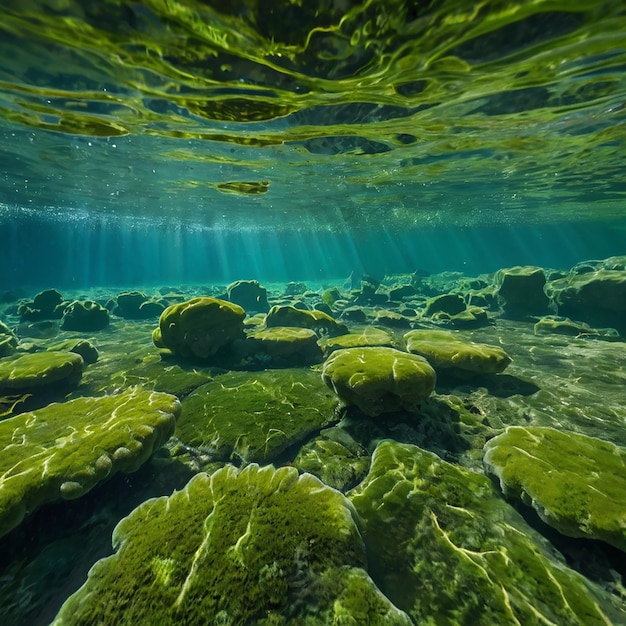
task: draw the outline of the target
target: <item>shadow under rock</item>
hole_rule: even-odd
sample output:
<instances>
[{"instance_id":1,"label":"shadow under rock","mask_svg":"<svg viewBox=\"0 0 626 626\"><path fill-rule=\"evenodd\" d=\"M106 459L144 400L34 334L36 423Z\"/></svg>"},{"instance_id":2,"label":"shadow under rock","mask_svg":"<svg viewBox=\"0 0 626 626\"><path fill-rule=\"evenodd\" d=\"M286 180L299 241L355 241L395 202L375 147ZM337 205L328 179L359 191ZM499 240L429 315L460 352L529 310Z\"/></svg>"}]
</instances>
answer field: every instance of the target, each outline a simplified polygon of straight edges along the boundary
<instances>
[{"instance_id":1,"label":"shadow under rock","mask_svg":"<svg viewBox=\"0 0 626 626\"><path fill-rule=\"evenodd\" d=\"M445 374L438 374L437 385L437 393L449 394L461 391L466 392L470 392L478 388L485 388L490 395L500 398L504 398L516 395L530 396L539 391L541 389L535 383L507 374L485 374L474 376L469 378Z\"/></svg>"},{"instance_id":2,"label":"shadow under rock","mask_svg":"<svg viewBox=\"0 0 626 626\"><path fill-rule=\"evenodd\" d=\"M402 411L387 413L374 417L366 415L354 407L347 407L345 416L338 425L371 453L380 440L388 439L417 446L423 449L433 452L446 461L455 462L460 455L470 449L471 445L462 435L459 413L443 401L436 398L429 398L423 402L418 410L414 412Z\"/></svg>"}]
</instances>

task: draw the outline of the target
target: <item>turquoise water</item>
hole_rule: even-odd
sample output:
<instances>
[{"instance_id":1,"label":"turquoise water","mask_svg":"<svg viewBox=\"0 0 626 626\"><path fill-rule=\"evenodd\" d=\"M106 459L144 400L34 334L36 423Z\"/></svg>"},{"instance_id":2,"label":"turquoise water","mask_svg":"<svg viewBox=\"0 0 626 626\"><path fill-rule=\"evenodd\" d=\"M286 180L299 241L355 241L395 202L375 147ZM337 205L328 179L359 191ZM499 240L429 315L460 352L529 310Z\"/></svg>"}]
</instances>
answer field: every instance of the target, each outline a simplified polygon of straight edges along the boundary
<instances>
[{"instance_id":1,"label":"turquoise water","mask_svg":"<svg viewBox=\"0 0 626 626\"><path fill-rule=\"evenodd\" d=\"M347 0L144 0L6 0L0 23L0 443L0 584L1 625L158 623L187 624L625 624L626 414L626 207L624 200L626 105L626 5L620 0L465 1ZM423 352L437 375L432 390L424 373L402 384L395 364L380 373L352 395L333 371L332 354L374 344L406 359L412 331L449 332L444 344L478 342L505 352L500 369L475 354L465 367ZM526 453L535 463L510 479L487 442L503 442L524 427L543 445ZM232 324L202 310L199 324L167 333L183 323L167 314L197 301L235 311ZM16 374L19 359L50 352L64 364ZM72 322L69 310L85 304L105 322ZM384 358L347 352L348 369ZM237 281L255 281L253 295L237 295ZM290 306L332 319L294 318ZM568 437L561 453L550 452L561 433Z\"/></svg>"}]
</instances>

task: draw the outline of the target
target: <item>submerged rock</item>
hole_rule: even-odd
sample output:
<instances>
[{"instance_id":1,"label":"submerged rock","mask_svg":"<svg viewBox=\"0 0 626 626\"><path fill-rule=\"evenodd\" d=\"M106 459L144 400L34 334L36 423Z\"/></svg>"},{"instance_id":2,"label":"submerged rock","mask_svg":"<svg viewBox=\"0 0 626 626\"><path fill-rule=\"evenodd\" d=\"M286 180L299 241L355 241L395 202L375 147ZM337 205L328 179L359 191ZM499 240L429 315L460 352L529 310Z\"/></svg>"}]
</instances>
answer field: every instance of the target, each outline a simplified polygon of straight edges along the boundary
<instances>
[{"instance_id":1,"label":"submerged rock","mask_svg":"<svg viewBox=\"0 0 626 626\"><path fill-rule=\"evenodd\" d=\"M242 358L246 364L252 366L257 365L265 367L284 367L319 363L322 359L322 351L317 342L319 337L313 330L305 328L281 327L270 327L249 333L245 340L237 344L236 349L237 354L241 353Z\"/></svg>"},{"instance_id":2,"label":"submerged rock","mask_svg":"<svg viewBox=\"0 0 626 626\"><path fill-rule=\"evenodd\" d=\"M322 311L316 310L311 311L299 309L294 306L286 305L288 306L273 306L269 311L266 317L266 326L269 328L278 326L308 328L313 330L319 335L324 335L335 336L345 334L348 332L347 328L342 324L336 321L333 317Z\"/></svg>"},{"instance_id":3,"label":"submerged rock","mask_svg":"<svg viewBox=\"0 0 626 626\"><path fill-rule=\"evenodd\" d=\"M385 595L398 607L410 615L414 624L494 625L553 624L607 625L611 621L600 609L584 578L568 569L546 546L541 537L530 529L516 511L495 495L491 483L486 477L443 461L436 455L411 445L384 440L375 450L368 477L348 495L364 524L364 534L370 574Z\"/></svg>"},{"instance_id":4,"label":"submerged rock","mask_svg":"<svg viewBox=\"0 0 626 626\"><path fill-rule=\"evenodd\" d=\"M350 333L336 337L325 337L320 340L320 344L322 348L327 355L339 349L372 346L380 346L393 347L393 337L387 332L379 328L368 326L360 333Z\"/></svg>"},{"instance_id":5,"label":"submerged rock","mask_svg":"<svg viewBox=\"0 0 626 626\"><path fill-rule=\"evenodd\" d=\"M80 301L76 300L69 304L64 310L61 325L62 330L68 330L84 332L89 332L101 330L105 328L109 325L109 314L108 310L98 303L90 300Z\"/></svg>"},{"instance_id":6,"label":"submerged rock","mask_svg":"<svg viewBox=\"0 0 626 626\"><path fill-rule=\"evenodd\" d=\"M337 419L338 400L323 384L316 372L297 369L280 369L254 373L236 372L225 374L198 388L183 400L183 414L177 425L176 436L185 444L199 450L217 460L228 460L239 459L245 462L269 462L288 447Z\"/></svg>"},{"instance_id":7,"label":"submerged rock","mask_svg":"<svg viewBox=\"0 0 626 626\"><path fill-rule=\"evenodd\" d=\"M506 314L511 317L525 317L529 315L542 315L548 312L549 299L545 292L546 278L543 268L532 266L517 266L499 270L494 277L497 288L496 293L504 302L503 308Z\"/></svg>"},{"instance_id":8,"label":"submerged rock","mask_svg":"<svg viewBox=\"0 0 626 626\"><path fill-rule=\"evenodd\" d=\"M617 328L622 334L626 333L626 270L616 270L600 269L600 270L579 274L571 273L568 277L549 284L553 299L558 308L559 315L572 317L599 326L611 326Z\"/></svg>"},{"instance_id":9,"label":"submerged rock","mask_svg":"<svg viewBox=\"0 0 626 626\"><path fill-rule=\"evenodd\" d=\"M0 486L0 536L5 534L20 523L23 518L44 503L60 499L73 499L81 496L107 477L119 471L132 472L148 459L154 449L162 445L174 431L176 418L180 411L180 405L175 397L133 388L120 395L97 398L80 398L63 403L52 404L42 409L22 414L0 421L0 473L3 477Z\"/></svg>"},{"instance_id":10,"label":"submerged rock","mask_svg":"<svg viewBox=\"0 0 626 626\"><path fill-rule=\"evenodd\" d=\"M169 307L161 314L158 327L153 334L153 340L156 346L168 348L177 356L188 359L207 359L214 356L221 350L225 348L235 340L244 336L243 321L245 317L245 310L238 305L212 297L198 297Z\"/></svg>"},{"instance_id":11,"label":"submerged rock","mask_svg":"<svg viewBox=\"0 0 626 626\"><path fill-rule=\"evenodd\" d=\"M267 312L269 308L266 288L260 285L258 281L254 280L240 280L230 284L227 288L228 300L240 306L248 312Z\"/></svg>"},{"instance_id":12,"label":"submerged rock","mask_svg":"<svg viewBox=\"0 0 626 626\"><path fill-rule=\"evenodd\" d=\"M352 508L346 498L308 473L300 476L295 468L251 465L240 471L229 465L210 475L197 474L181 492L145 502L119 523L112 536L116 554L101 561L91 569L88 580L63 606L53 624L57 626L70 623L252 624L315 625L364 623L410 625L410 621L378 591L365 572L365 553Z\"/></svg>"},{"instance_id":13,"label":"submerged rock","mask_svg":"<svg viewBox=\"0 0 626 626\"><path fill-rule=\"evenodd\" d=\"M0 361L0 390L25 391L31 392L54 385L75 385L80 381L83 369L83 359L78 353L51 351L26 354L14 359L9 357Z\"/></svg>"},{"instance_id":14,"label":"submerged rock","mask_svg":"<svg viewBox=\"0 0 626 626\"><path fill-rule=\"evenodd\" d=\"M400 410L415 410L421 401L428 397L435 388L436 373L424 358L387 347L358 347L338 350L332 353L325 363L322 372L322 379L346 404L357 406L365 415L376 416L382 413Z\"/></svg>"},{"instance_id":15,"label":"submerged rock","mask_svg":"<svg viewBox=\"0 0 626 626\"><path fill-rule=\"evenodd\" d=\"M411 331L404 336L408 351L413 354L422 355L437 370L456 371L475 374L489 374L502 372L512 360L501 347L486 344L462 341L452 331L438 330L424 330L420 329Z\"/></svg>"},{"instance_id":16,"label":"submerged rock","mask_svg":"<svg viewBox=\"0 0 626 626\"><path fill-rule=\"evenodd\" d=\"M504 494L534 508L542 520L567 536L598 538L626 552L626 449L602 440L576 433L541 427L508 427L505 432L491 439L485 446L484 464L486 471L498 478Z\"/></svg>"},{"instance_id":17,"label":"submerged rock","mask_svg":"<svg viewBox=\"0 0 626 626\"><path fill-rule=\"evenodd\" d=\"M458 294L450 293L433 297L427 301L424 313L425 316L432 316L437 313L441 312L446 313L451 316L460 313L465 310L466 304L463 298Z\"/></svg>"},{"instance_id":18,"label":"submerged rock","mask_svg":"<svg viewBox=\"0 0 626 626\"><path fill-rule=\"evenodd\" d=\"M97 348L89 340L78 338L74 339L69 339L48 347L48 351L63 351L72 352L80 355L83 359L84 363L89 364L97 362L99 355Z\"/></svg>"},{"instance_id":19,"label":"submerged rock","mask_svg":"<svg viewBox=\"0 0 626 626\"><path fill-rule=\"evenodd\" d=\"M140 291L129 291L118 294L115 301L116 304L114 313L119 316L128 319L149 319L157 317L164 311L165 307L162 303L149 297L148 295Z\"/></svg>"}]
</instances>

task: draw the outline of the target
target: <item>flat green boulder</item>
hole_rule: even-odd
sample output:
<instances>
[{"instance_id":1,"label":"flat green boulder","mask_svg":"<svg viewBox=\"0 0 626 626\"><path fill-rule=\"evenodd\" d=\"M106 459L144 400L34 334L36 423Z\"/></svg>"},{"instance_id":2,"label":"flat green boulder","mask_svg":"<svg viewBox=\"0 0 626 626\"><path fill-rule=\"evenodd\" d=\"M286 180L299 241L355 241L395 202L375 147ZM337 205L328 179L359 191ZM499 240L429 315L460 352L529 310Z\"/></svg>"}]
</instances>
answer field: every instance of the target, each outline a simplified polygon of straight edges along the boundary
<instances>
[{"instance_id":1,"label":"flat green boulder","mask_svg":"<svg viewBox=\"0 0 626 626\"><path fill-rule=\"evenodd\" d=\"M48 347L47 351L61 351L72 352L78 354L82 357L85 364L92 364L98 361L99 355L97 348L89 340L78 338L68 339Z\"/></svg>"},{"instance_id":2,"label":"flat green boulder","mask_svg":"<svg viewBox=\"0 0 626 626\"><path fill-rule=\"evenodd\" d=\"M83 367L83 358L78 354L71 352L52 351L48 352L30 353L14 358L7 358L0 360L0 390L31 391L48 387L53 384L58 385L65 384L70 385L77 384L82 375Z\"/></svg>"},{"instance_id":3,"label":"flat green boulder","mask_svg":"<svg viewBox=\"0 0 626 626\"><path fill-rule=\"evenodd\" d=\"M410 621L381 594L364 571L366 556L352 506L342 494L326 486L310 474L299 475L293 467L276 468L251 464L241 471L229 465L210 475L199 473L181 491L143 503L117 525L112 535L115 554L94 565L84 586L66 601L52 625L57 626L80 624L157 624L164 626L179 624L256 624L261 625L396 624L409 626Z\"/></svg>"},{"instance_id":4,"label":"flat green boulder","mask_svg":"<svg viewBox=\"0 0 626 626\"><path fill-rule=\"evenodd\" d=\"M519 514L495 493L491 481L484 476L444 461L434 454L411 445L385 440L376 447L368 477L348 495L362 521L370 575L384 594L399 608L409 614L415 624L440 624L460 626L480 626L534 624L606 625L612 623L599 607L584 578L568 568L549 551L544 540L528 526Z\"/></svg>"},{"instance_id":5,"label":"flat green boulder","mask_svg":"<svg viewBox=\"0 0 626 626\"><path fill-rule=\"evenodd\" d=\"M488 441L484 448L484 469L499 479L504 494L534 508L543 521L567 536L600 539L626 552L626 449L606 441L572 432L566 432L546 427L516 427L507 427L503 433Z\"/></svg>"},{"instance_id":6,"label":"flat green boulder","mask_svg":"<svg viewBox=\"0 0 626 626\"><path fill-rule=\"evenodd\" d=\"M435 371L424 358L387 347L359 347L334 351L323 365L322 379L346 405L356 405L365 415L376 416L382 413L402 410L415 411L421 402L431 394L435 387L436 377Z\"/></svg>"},{"instance_id":7,"label":"flat green boulder","mask_svg":"<svg viewBox=\"0 0 626 626\"><path fill-rule=\"evenodd\" d=\"M327 355L339 349L372 346L380 346L393 347L393 338L388 332L375 327L369 326L359 333L349 333L335 337L325 337L320 340L320 344L325 354Z\"/></svg>"},{"instance_id":8,"label":"flat green boulder","mask_svg":"<svg viewBox=\"0 0 626 626\"><path fill-rule=\"evenodd\" d=\"M424 330L420 329L408 332L404 336L407 349L410 353L420 355L427 359L435 370L447 370L467 372L475 374L490 374L502 372L512 360L501 347L486 344L463 341L453 331L439 330Z\"/></svg>"},{"instance_id":9,"label":"flat green boulder","mask_svg":"<svg viewBox=\"0 0 626 626\"><path fill-rule=\"evenodd\" d=\"M158 331L153 333L153 340L156 346L168 348L177 356L186 359L207 359L214 356L235 340L244 336L243 323L246 311L238 305L212 297L198 297L184 302L175 304L164 310L160 317Z\"/></svg>"},{"instance_id":10,"label":"flat green boulder","mask_svg":"<svg viewBox=\"0 0 626 626\"><path fill-rule=\"evenodd\" d=\"M245 341L241 346L244 352L244 359L251 363L263 364L273 367L279 367L316 364L322 361L322 351L318 344L318 336L313 330L306 328L282 327L272 327L254 331L248 334Z\"/></svg>"},{"instance_id":11,"label":"flat green boulder","mask_svg":"<svg viewBox=\"0 0 626 626\"><path fill-rule=\"evenodd\" d=\"M275 305L268 312L266 318L265 323L268 328L278 326L308 328L313 330L319 335L326 335L335 336L345 334L349 331L342 323L336 321L333 317L322 311L318 310L310 310L300 309L290 305L279 306Z\"/></svg>"},{"instance_id":12,"label":"flat green boulder","mask_svg":"<svg viewBox=\"0 0 626 626\"><path fill-rule=\"evenodd\" d=\"M22 414L0 421L0 537L20 523L25 516L46 502L62 499L73 499L81 496L107 477L119 471L130 472L137 470L151 455L153 450L162 445L173 433L180 406L176 398L170 395L144 391L137 387L118 395L95 398L80 398L63 403L55 403L38 410Z\"/></svg>"},{"instance_id":13,"label":"flat green boulder","mask_svg":"<svg viewBox=\"0 0 626 626\"><path fill-rule=\"evenodd\" d=\"M268 462L290 446L338 419L337 411L338 405L336 397L324 386L317 373L310 370L286 368L256 372L229 372L198 388L183 400L183 412L176 429L176 437L185 444L201 451L216 460L238 459L247 462Z\"/></svg>"}]
</instances>

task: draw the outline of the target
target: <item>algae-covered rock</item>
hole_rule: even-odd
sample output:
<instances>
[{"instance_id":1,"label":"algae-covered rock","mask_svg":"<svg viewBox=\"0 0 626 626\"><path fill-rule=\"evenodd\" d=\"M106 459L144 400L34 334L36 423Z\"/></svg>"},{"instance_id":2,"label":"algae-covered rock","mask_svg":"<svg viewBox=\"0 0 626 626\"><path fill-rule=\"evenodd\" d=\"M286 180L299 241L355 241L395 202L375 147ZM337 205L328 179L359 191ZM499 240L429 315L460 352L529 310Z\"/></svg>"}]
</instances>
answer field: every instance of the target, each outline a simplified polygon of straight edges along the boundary
<instances>
[{"instance_id":1,"label":"algae-covered rock","mask_svg":"<svg viewBox=\"0 0 626 626\"><path fill-rule=\"evenodd\" d=\"M474 626L548 624L606 625L611 622L600 609L582 577L570 570L553 556L537 533L531 530L515 510L494 494L492 484L486 477L446 462L434 454L411 445L385 441L376 448L368 477L348 495L364 524L364 534L370 574L381 590L395 605L410 615L415 624L442 624Z\"/></svg>"},{"instance_id":2,"label":"algae-covered rock","mask_svg":"<svg viewBox=\"0 0 626 626\"><path fill-rule=\"evenodd\" d=\"M69 304L64 311L61 324L61 329L75 331L88 332L101 330L109 325L109 313L107 309L98 303L90 300L80 301L76 300Z\"/></svg>"},{"instance_id":3,"label":"algae-covered rock","mask_svg":"<svg viewBox=\"0 0 626 626\"><path fill-rule=\"evenodd\" d=\"M442 330L425 330L419 329L411 331L404 335L407 349L410 353L424 356L436 370L458 370L475 374L488 374L502 372L512 360L501 347L486 344L462 341L454 332Z\"/></svg>"},{"instance_id":4,"label":"algae-covered rock","mask_svg":"<svg viewBox=\"0 0 626 626\"><path fill-rule=\"evenodd\" d=\"M428 300L424 311L424 315L431 316L437 313L442 312L446 313L449 315L455 315L465 310L466 304L463 298L458 294L450 293L433 297Z\"/></svg>"},{"instance_id":5,"label":"algae-covered rock","mask_svg":"<svg viewBox=\"0 0 626 626\"><path fill-rule=\"evenodd\" d=\"M360 347L334 351L324 364L322 375L324 381L347 405L355 405L364 413L371 416L376 416L382 413L400 410L415 410L423 400L429 396L434 389L436 377L435 372L424 358L387 347Z\"/></svg>"},{"instance_id":6,"label":"algae-covered rock","mask_svg":"<svg viewBox=\"0 0 626 626\"><path fill-rule=\"evenodd\" d=\"M534 508L543 521L567 536L598 538L626 551L626 449L605 441L579 434L545 427L508 427L505 432L488 441L485 447L484 463L486 471L498 478L505 495L517 499Z\"/></svg>"},{"instance_id":7,"label":"algae-covered rock","mask_svg":"<svg viewBox=\"0 0 626 626\"><path fill-rule=\"evenodd\" d=\"M12 354L15 350L18 344L18 338L8 326L1 321L0 322L0 358Z\"/></svg>"},{"instance_id":8,"label":"algae-covered rock","mask_svg":"<svg viewBox=\"0 0 626 626\"><path fill-rule=\"evenodd\" d=\"M269 308L266 288L260 285L258 281L254 280L240 280L230 284L227 288L228 300L240 306L248 312L267 312Z\"/></svg>"},{"instance_id":9,"label":"algae-covered rock","mask_svg":"<svg viewBox=\"0 0 626 626\"><path fill-rule=\"evenodd\" d=\"M173 433L180 406L175 397L133 388L119 395L96 398L80 398L64 403L55 403L41 409L12 417L0 422L0 537L20 523L24 516L43 504L54 500L79 498L105 478L119 471L129 472L134 471L149 458L153 450L163 444Z\"/></svg>"},{"instance_id":10,"label":"algae-covered rock","mask_svg":"<svg viewBox=\"0 0 626 626\"><path fill-rule=\"evenodd\" d=\"M153 341L157 347L166 347L179 357L191 359L206 359L214 356L236 339L243 337L243 321L245 317L245 310L238 305L212 297L199 297L168 307L161 315L159 321L159 332L153 334Z\"/></svg>"},{"instance_id":11,"label":"algae-covered rock","mask_svg":"<svg viewBox=\"0 0 626 626\"><path fill-rule=\"evenodd\" d=\"M552 315L542 317L534 324L534 331L535 335L549 333L573 336L577 336L581 334L594 333L594 330L584 323L574 321L569 318L560 316L553 316Z\"/></svg>"},{"instance_id":12,"label":"algae-covered rock","mask_svg":"<svg viewBox=\"0 0 626 626\"><path fill-rule=\"evenodd\" d=\"M545 292L546 278L543 268L532 266L517 266L499 270L494 277L497 288L496 292L504 303L503 307L506 313L514 317L532 315L542 315L548 311L549 299Z\"/></svg>"},{"instance_id":13,"label":"algae-covered rock","mask_svg":"<svg viewBox=\"0 0 626 626\"><path fill-rule=\"evenodd\" d=\"M489 325L490 321L486 310L477 306L471 305L459 313L452 315L445 312L434 313L431 320L439 325L457 329L471 329L483 327Z\"/></svg>"},{"instance_id":14,"label":"algae-covered rock","mask_svg":"<svg viewBox=\"0 0 626 626\"><path fill-rule=\"evenodd\" d=\"M69 339L52 345L48 347L48 351L63 351L72 352L80 355L83 359L84 363L89 364L97 362L99 355L97 348L90 341L85 339L76 338L74 339Z\"/></svg>"},{"instance_id":15,"label":"algae-covered rock","mask_svg":"<svg viewBox=\"0 0 626 626\"><path fill-rule=\"evenodd\" d=\"M294 306L280 306L276 305L271 308L268 313L266 319L266 327L273 327L277 326L288 327L295 327L308 328L314 330L317 334L336 336L348 333L346 326L338 322L331 316L322 311L316 310L311 311L299 309Z\"/></svg>"},{"instance_id":16,"label":"algae-covered rock","mask_svg":"<svg viewBox=\"0 0 626 626\"><path fill-rule=\"evenodd\" d=\"M554 282L550 286L553 299L557 306L559 315L567 316L600 326L613 326L619 329L622 333L626 332L626 270L616 270L600 269L600 270L582 274L573 273L568 277Z\"/></svg>"},{"instance_id":17,"label":"algae-covered rock","mask_svg":"<svg viewBox=\"0 0 626 626\"><path fill-rule=\"evenodd\" d=\"M380 309L376 311L374 323L385 326L395 328L409 328L411 325L412 319L396 311L385 309Z\"/></svg>"},{"instance_id":18,"label":"algae-covered rock","mask_svg":"<svg viewBox=\"0 0 626 626\"><path fill-rule=\"evenodd\" d=\"M161 313L165 310L165 306L160 302L151 298L143 292L139 291L128 291L117 294L116 301L115 314L126 319L149 319L159 317Z\"/></svg>"},{"instance_id":19,"label":"algae-covered rock","mask_svg":"<svg viewBox=\"0 0 626 626\"><path fill-rule=\"evenodd\" d=\"M325 337L320 340L320 344L325 354L329 354L339 349L370 346L382 346L393 347L393 337L387 332L381 329L374 327L366 327L361 333L350 333L334 337Z\"/></svg>"},{"instance_id":20,"label":"algae-covered rock","mask_svg":"<svg viewBox=\"0 0 626 626\"><path fill-rule=\"evenodd\" d=\"M83 367L83 360L81 356L72 352L61 352L51 351L23 355L17 358L6 358L0 361L0 389L5 390L31 391L50 386L64 384L70 385L77 384L82 375Z\"/></svg>"},{"instance_id":21,"label":"algae-covered rock","mask_svg":"<svg viewBox=\"0 0 626 626\"><path fill-rule=\"evenodd\" d=\"M62 607L53 624L57 626L77 624L158 624L162 625L185 624L306 624L357 623L358 606L368 606L368 599L379 612L399 615L371 585L369 589L348 571L363 568L365 564L364 550L352 507L345 497L307 473L299 477L296 468L251 465L240 471L229 465L210 475L198 474L179 492L145 502L119 523L113 534L114 555L98 562L90 571L88 580ZM335 621L333 613L346 611L341 622Z\"/></svg>"},{"instance_id":22,"label":"algae-covered rock","mask_svg":"<svg viewBox=\"0 0 626 626\"><path fill-rule=\"evenodd\" d=\"M294 460L294 466L301 471L313 474L319 478L326 484L341 491L351 488L365 477L370 463L370 458L365 449L353 440L346 443L345 439L350 437L346 432L340 440L333 437L334 431L340 431L339 427L324 430L321 435L303 446Z\"/></svg>"},{"instance_id":23,"label":"algae-covered rock","mask_svg":"<svg viewBox=\"0 0 626 626\"><path fill-rule=\"evenodd\" d=\"M323 384L316 372L298 369L280 369L253 373L235 372L227 373L200 387L184 399L182 416L177 425L176 436L185 444L201 450L216 459L225 460L236 458L245 461L269 462L288 447L336 419L338 403L336 398Z\"/></svg>"},{"instance_id":24,"label":"algae-covered rock","mask_svg":"<svg viewBox=\"0 0 626 626\"><path fill-rule=\"evenodd\" d=\"M244 358L253 363L258 363L266 366L279 367L315 364L322 360L322 351L317 342L319 337L313 330L305 328L281 327L271 327L252 332L247 337L244 343L237 347L245 352Z\"/></svg>"}]
</instances>

